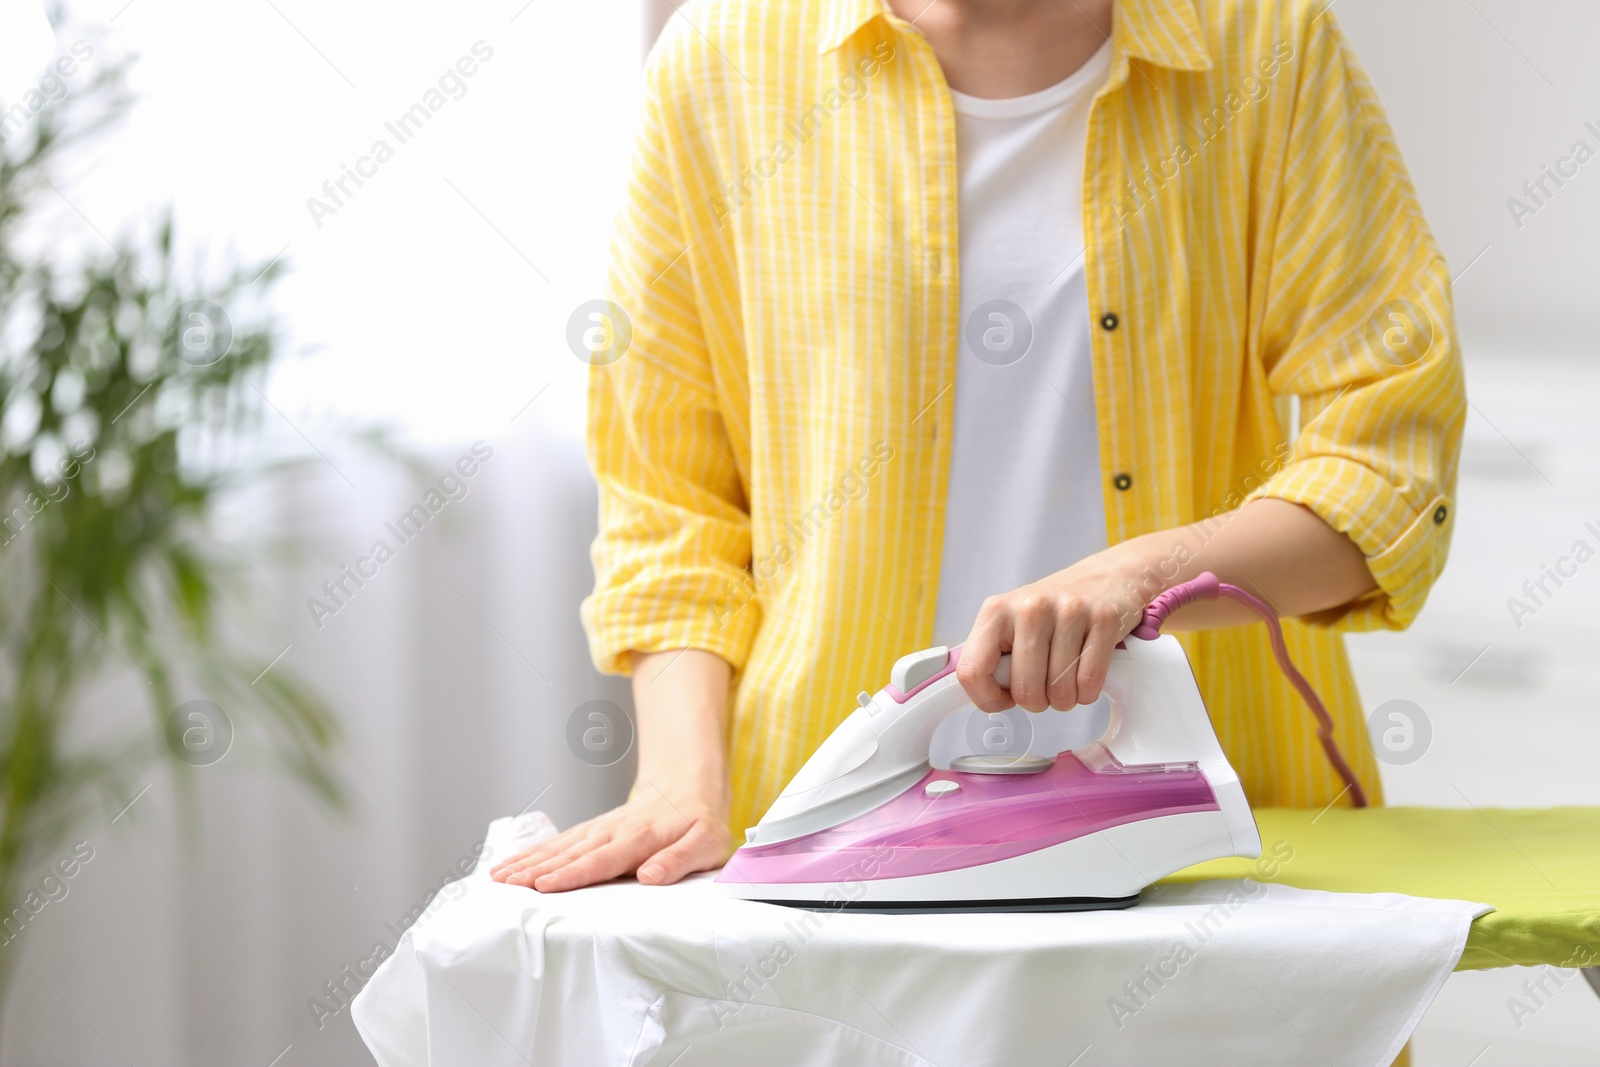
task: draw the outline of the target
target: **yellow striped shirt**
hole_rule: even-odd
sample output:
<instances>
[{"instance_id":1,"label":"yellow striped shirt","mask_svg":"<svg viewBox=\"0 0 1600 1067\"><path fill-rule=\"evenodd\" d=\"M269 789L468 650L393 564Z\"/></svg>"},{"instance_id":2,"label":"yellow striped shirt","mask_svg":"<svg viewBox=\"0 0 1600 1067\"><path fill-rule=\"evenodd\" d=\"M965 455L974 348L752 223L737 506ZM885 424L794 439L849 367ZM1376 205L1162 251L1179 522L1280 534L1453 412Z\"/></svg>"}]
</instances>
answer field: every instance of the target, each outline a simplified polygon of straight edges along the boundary
<instances>
[{"instance_id":1,"label":"yellow striped shirt","mask_svg":"<svg viewBox=\"0 0 1600 1067\"><path fill-rule=\"evenodd\" d=\"M877 0L694 0L678 13L652 55L629 192L618 222L609 295L620 310L615 356L591 374L589 448L602 500L594 592L582 609L596 664L622 673L630 650L707 649L736 668L730 747L736 838L866 690L882 685L896 657L930 643L939 580L958 346L957 165L952 101L926 39ZM1378 775L1339 630L1407 626L1445 562L1465 401L1445 264L1427 228L1380 104L1325 4L1293 0L1118 0L1109 81L1094 100L1087 134L1083 213L1105 513L1111 542L1217 515L1263 494L1303 503L1361 546L1381 590L1344 609L1287 626L1290 652L1336 716L1338 738L1374 798ZM1276 668L1260 625L1182 636L1223 745L1256 805L1323 806L1341 793L1303 703Z\"/></svg>"}]
</instances>

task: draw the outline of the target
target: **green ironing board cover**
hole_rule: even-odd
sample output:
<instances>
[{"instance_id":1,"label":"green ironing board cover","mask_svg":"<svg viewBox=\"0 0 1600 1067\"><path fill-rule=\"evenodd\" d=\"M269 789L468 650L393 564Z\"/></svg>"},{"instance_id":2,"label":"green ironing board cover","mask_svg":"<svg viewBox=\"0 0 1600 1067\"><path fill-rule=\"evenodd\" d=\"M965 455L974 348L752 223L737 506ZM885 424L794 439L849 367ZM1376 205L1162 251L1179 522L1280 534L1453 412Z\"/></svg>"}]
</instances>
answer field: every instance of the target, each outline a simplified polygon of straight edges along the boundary
<instances>
[{"instance_id":1,"label":"green ironing board cover","mask_svg":"<svg viewBox=\"0 0 1600 1067\"><path fill-rule=\"evenodd\" d=\"M1304 888L1361 893L1393 892L1424 897L1459 899L1490 904L1496 909L1474 921L1457 970L1548 964L1564 967L1600 965L1600 808L1501 809L1393 807L1362 809L1259 809L1255 813L1263 844L1263 860L1225 859L1189 867L1165 881L1185 882L1209 878L1251 878Z\"/></svg>"}]
</instances>

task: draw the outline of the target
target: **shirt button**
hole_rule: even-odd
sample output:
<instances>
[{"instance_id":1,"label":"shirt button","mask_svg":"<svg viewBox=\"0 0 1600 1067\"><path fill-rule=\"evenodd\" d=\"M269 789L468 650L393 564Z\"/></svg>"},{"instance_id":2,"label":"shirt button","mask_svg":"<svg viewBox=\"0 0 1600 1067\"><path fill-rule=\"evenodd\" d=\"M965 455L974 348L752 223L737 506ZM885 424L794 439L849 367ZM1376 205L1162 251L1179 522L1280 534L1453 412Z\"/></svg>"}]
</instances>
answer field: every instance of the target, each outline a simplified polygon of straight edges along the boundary
<instances>
[{"instance_id":1,"label":"shirt button","mask_svg":"<svg viewBox=\"0 0 1600 1067\"><path fill-rule=\"evenodd\" d=\"M1436 525L1445 523L1448 513L1448 508L1441 504L1433 514L1433 520Z\"/></svg>"},{"instance_id":2,"label":"shirt button","mask_svg":"<svg viewBox=\"0 0 1600 1067\"><path fill-rule=\"evenodd\" d=\"M1100 318L1100 325L1107 331L1112 331L1116 329L1119 323L1119 318L1115 313L1107 312Z\"/></svg>"},{"instance_id":3,"label":"shirt button","mask_svg":"<svg viewBox=\"0 0 1600 1067\"><path fill-rule=\"evenodd\" d=\"M1116 489L1120 491L1126 491L1132 486L1132 479L1130 475L1126 473L1119 473L1113 478L1113 483Z\"/></svg>"}]
</instances>

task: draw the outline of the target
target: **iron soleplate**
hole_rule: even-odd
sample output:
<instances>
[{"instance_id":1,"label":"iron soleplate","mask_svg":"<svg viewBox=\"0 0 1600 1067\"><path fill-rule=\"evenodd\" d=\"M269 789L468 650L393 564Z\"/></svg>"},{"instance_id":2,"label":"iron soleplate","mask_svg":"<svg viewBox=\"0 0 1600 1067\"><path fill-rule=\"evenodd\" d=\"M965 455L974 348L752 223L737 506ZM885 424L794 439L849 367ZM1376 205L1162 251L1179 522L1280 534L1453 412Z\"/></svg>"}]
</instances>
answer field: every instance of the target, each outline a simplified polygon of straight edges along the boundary
<instances>
[{"instance_id":1,"label":"iron soleplate","mask_svg":"<svg viewBox=\"0 0 1600 1067\"><path fill-rule=\"evenodd\" d=\"M849 901L753 900L758 902L813 911L846 911L864 913L897 914L979 913L986 912L1007 913L1092 911L1125 909L1139 903L1140 894L1117 898L1061 897L1054 898L934 901Z\"/></svg>"}]
</instances>

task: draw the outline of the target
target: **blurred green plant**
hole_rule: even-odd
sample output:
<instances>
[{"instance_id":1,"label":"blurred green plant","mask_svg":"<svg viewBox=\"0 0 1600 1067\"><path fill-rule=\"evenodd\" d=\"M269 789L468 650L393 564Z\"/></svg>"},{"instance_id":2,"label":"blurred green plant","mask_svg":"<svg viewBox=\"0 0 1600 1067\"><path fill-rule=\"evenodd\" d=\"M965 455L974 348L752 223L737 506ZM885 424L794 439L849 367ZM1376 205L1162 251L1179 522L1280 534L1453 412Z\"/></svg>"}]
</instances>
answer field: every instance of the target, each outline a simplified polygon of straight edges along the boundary
<instances>
[{"instance_id":1,"label":"blurred green plant","mask_svg":"<svg viewBox=\"0 0 1600 1067\"><path fill-rule=\"evenodd\" d=\"M0 1004L15 966L17 928L29 918L19 894L95 815L122 809L154 761L167 760L186 799L192 801L193 744L217 743L206 728L236 729L332 808L344 803L330 760L339 733L330 711L281 664L262 674L273 652L251 647L225 608L249 587L244 567L209 530L220 493L264 468L229 462L260 428L261 384L279 346L260 299L280 272L278 263L239 269L212 287L181 280L170 215L148 236L66 252L45 219L77 219L51 175L126 108L122 67L114 65L39 113L30 132L0 145L0 805ZM143 687L150 727L107 738L102 730L81 729L73 714L91 684L130 666ZM223 710L226 724L177 718L181 695L201 694Z\"/></svg>"}]
</instances>

